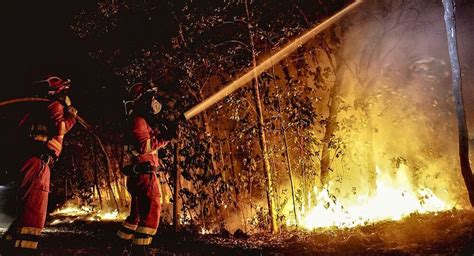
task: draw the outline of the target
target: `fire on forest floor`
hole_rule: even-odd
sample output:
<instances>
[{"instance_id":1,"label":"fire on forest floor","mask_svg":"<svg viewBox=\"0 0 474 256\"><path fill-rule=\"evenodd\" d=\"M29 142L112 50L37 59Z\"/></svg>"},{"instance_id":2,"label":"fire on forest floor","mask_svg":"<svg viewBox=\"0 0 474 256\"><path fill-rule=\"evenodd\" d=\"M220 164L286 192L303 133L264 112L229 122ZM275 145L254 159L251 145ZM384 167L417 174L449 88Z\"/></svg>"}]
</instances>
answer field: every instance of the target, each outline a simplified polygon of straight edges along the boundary
<instances>
[{"instance_id":1,"label":"fire on forest floor","mask_svg":"<svg viewBox=\"0 0 474 256\"><path fill-rule=\"evenodd\" d=\"M297 211L297 224L295 221L292 204L289 200L283 210L286 220L286 227L297 227L309 230L332 227L347 228L366 225L385 220L400 220L409 215L417 213L421 214L442 212L456 208L460 208L454 201L438 197L431 189L421 186L416 187L411 184L407 168L400 167L394 175L383 171L377 167L376 189L374 189L372 194L352 195L348 198L339 199L332 192L332 182L321 188L315 186L313 191L308 192L307 201L300 211ZM109 207L105 208L95 207L96 204L82 205L76 200L70 200L49 215L54 219L50 225L57 225L63 223L71 223L75 221L120 221L126 218L128 210L122 211ZM202 228L200 234L211 234L216 231Z\"/></svg>"},{"instance_id":2,"label":"fire on forest floor","mask_svg":"<svg viewBox=\"0 0 474 256\"><path fill-rule=\"evenodd\" d=\"M199 229L183 231L178 233L174 232L171 226L162 225L153 243L153 251L161 255L378 255L382 254L399 255L424 255L428 254L449 255L474 255L474 210L455 210L446 212L423 214L413 214L399 221L384 221L373 224L351 228L323 228L310 231L282 231L276 235L265 233L248 235L242 234L238 235L225 232L218 234L201 235ZM42 246L44 255L107 255L107 248L113 245L113 237L120 224L116 222L77 221L73 223L65 223L46 227Z\"/></svg>"},{"instance_id":3,"label":"fire on forest floor","mask_svg":"<svg viewBox=\"0 0 474 256\"><path fill-rule=\"evenodd\" d=\"M407 216L414 214L436 213L450 210L457 207L455 202L451 200L438 197L431 189L422 186L414 187L410 181L409 170L401 166L394 175L377 167L376 178L376 189L374 189L372 194L351 195L347 198L337 198L332 192L331 183L323 188L314 187L314 191L309 192L307 197L308 201L301 211L297 211L298 226L308 230L331 227L348 228L365 225L386 220L400 220ZM286 222L287 226L296 226L292 211L291 202L288 202L284 210L286 218L288 217Z\"/></svg>"},{"instance_id":4,"label":"fire on forest floor","mask_svg":"<svg viewBox=\"0 0 474 256\"><path fill-rule=\"evenodd\" d=\"M75 204L67 203L64 206L54 211L50 215L53 219L50 223L51 227L52 226L64 223L72 223L76 221L116 221L125 219L127 213L123 212L120 212L116 209L111 209L107 210L103 209L95 209L89 206L79 206Z\"/></svg>"}]
</instances>

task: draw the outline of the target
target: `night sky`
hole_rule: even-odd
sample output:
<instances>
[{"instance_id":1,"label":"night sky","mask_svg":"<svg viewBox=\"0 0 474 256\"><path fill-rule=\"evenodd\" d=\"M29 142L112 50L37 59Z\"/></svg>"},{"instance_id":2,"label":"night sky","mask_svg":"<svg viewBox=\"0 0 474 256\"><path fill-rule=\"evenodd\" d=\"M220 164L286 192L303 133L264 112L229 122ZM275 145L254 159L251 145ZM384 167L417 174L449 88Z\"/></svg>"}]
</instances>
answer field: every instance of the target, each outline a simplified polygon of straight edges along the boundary
<instances>
[{"instance_id":1,"label":"night sky","mask_svg":"<svg viewBox=\"0 0 474 256\"><path fill-rule=\"evenodd\" d=\"M113 74L112 67L108 67L95 62L87 53L106 45L110 47L119 47L123 49L135 49L149 42L169 42L169 37L174 28L169 17L169 12L164 8L158 10L153 21L142 19L136 15L131 18L123 17L119 24L122 29L106 34L106 37L81 39L75 35L71 29L72 19L82 10L88 10L97 8L97 2L89 0L83 1L47 1L23 3L11 3L1 8L0 22L3 35L1 51L1 73L3 90L0 99L7 99L29 94L24 89L34 81L38 80L49 74L56 74L61 77L72 79L72 87L70 92L73 103L79 110L80 114L89 120L108 118L112 115L122 115L122 98L125 81ZM141 29L127 29L129 25Z\"/></svg>"},{"instance_id":2,"label":"night sky","mask_svg":"<svg viewBox=\"0 0 474 256\"><path fill-rule=\"evenodd\" d=\"M106 48L120 48L124 52L142 47L146 47L148 42L169 42L169 36L175 28L170 24L169 11L165 8L158 9L153 21L146 20L138 15L130 17L121 17L119 25L120 29L99 38L93 37L82 39L75 35L71 27L74 18L83 10L88 11L97 9L97 1L92 0L70 1L55 1L10 2L0 8L0 25L3 32L0 57L2 78L0 100L29 96L28 87L34 81L42 79L47 75L52 74L71 79L72 83L70 94L73 104L79 111L79 115L93 125L100 124L102 129L108 131L122 131L120 127L123 123L124 117L122 100L124 95L125 81L114 73L113 67L98 62L90 57L89 53L97 49ZM24 115L28 105L22 103L3 107L0 111L0 139L5 149L16 147L15 132L17 123ZM10 159L15 156L12 150L2 150L0 173L0 183L10 180L3 175L14 163Z\"/></svg>"},{"instance_id":3,"label":"night sky","mask_svg":"<svg viewBox=\"0 0 474 256\"><path fill-rule=\"evenodd\" d=\"M91 73L94 69L87 56L87 45L77 40L70 30L70 18L79 10L79 6L74 6L62 1L47 1L43 2L32 2L25 7L24 3L12 4L6 8L2 8L1 22L4 38L2 50L2 77L6 78L6 83L14 86L6 91L10 94L18 92L21 87L47 74L54 74L63 75L71 78L76 86L90 80L93 75Z\"/></svg>"}]
</instances>

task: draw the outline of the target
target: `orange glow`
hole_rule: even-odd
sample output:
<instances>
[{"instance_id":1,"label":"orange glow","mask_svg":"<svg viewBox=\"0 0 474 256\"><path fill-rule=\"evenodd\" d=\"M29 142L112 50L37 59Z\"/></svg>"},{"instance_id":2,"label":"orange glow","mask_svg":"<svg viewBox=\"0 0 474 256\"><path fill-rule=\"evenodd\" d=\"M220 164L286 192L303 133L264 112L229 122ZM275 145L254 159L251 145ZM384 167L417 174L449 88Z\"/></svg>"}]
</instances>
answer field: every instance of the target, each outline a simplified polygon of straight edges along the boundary
<instances>
[{"instance_id":1,"label":"orange glow","mask_svg":"<svg viewBox=\"0 0 474 256\"><path fill-rule=\"evenodd\" d=\"M78 206L72 203L68 203L63 207L58 209L52 213L50 215L56 218L51 224L52 225L63 223L70 223L76 220L99 221L118 221L123 220L127 217L127 213L119 213L117 209L103 210L95 210L89 206Z\"/></svg>"},{"instance_id":2,"label":"orange glow","mask_svg":"<svg viewBox=\"0 0 474 256\"><path fill-rule=\"evenodd\" d=\"M455 203L449 200L442 200L428 188L421 188L415 189L410 184L407 168L400 168L394 177L383 171L377 167L377 190L370 196L367 194L355 197L350 200L338 199L331 194L332 182L328 187L322 188L314 187L314 190L308 194L308 198L315 198L316 203L313 206L310 202L303 213L298 215L299 222L299 226L311 230L316 228L335 227L353 227L372 223L384 220L399 220L413 213L425 214L424 213L445 211L453 208ZM286 224L289 226L295 225L294 219L289 218ZM287 205L285 209L291 209L292 205ZM293 216L288 213L286 216Z\"/></svg>"}]
</instances>

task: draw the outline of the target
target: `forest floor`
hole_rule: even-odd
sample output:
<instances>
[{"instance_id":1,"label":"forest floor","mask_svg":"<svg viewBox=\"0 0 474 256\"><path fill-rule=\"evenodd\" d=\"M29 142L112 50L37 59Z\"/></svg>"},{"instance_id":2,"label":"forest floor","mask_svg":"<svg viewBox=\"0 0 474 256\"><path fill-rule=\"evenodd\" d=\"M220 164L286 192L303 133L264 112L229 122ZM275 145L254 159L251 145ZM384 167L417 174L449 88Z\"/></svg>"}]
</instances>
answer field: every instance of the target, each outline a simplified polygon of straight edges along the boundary
<instances>
[{"instance_id":1,"label":"forest floor","mask_svg":"<svg viewBox=\"0 0 474 256\"><path fill-rule=\"evenodd\" d=\"M252 235L223 233L204 235L188 231L175 233L170 226L161 226L159 232L153 242L153 252L157 255L227 255L336 255L474 255L474 210L458 210L438 214L420 215L416 214L399 221L389 221L348 229L323 229L312 231L283 231L277 235L262 233ZM44 255L107 255L107 251L113 244L113 237L120 224L116 222L93 222L78 221L46 227L41 246Z\"/></svg>"}]
</instances>

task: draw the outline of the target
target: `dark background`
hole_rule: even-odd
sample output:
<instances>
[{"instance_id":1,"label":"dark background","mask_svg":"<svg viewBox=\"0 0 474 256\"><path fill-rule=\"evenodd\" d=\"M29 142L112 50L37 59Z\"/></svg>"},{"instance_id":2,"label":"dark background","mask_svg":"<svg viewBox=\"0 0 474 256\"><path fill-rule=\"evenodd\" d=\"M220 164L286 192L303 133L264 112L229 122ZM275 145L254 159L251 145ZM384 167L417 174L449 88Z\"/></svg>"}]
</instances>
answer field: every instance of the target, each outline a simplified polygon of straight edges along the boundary
<instances>
[{"instance_id":1,"label":"dark background","mask_svg":"<svg viewBox=\"0 0 474 256\"><path fill-rule=\"evenodd\" d=\"M89 52L103 47L120 48L124 51L146 46L147 42L169 42L169 37L175 29L166 7L157 9L152 22L136 15L132 17L120 16L118 29L99 38L95 37L83 39L78 38L71 29L72 19L82 11L97 8L97 1L88 0L71 2L61 1L21 2L11 3L1 8L0 23L2 33L1 62L2 91L0 99L7 99L29 94L25 90L33 81L38 80L49 74L55 74L63 78L68 78L72 80L72 87L70 92L73 103L79 110L80 114L92 122L100 118L121 115L122 105L122 89L125 81L113 74L112 68L98 63L89 56Z\"/></svg>"},{"instance_id":2,"label":"dark background","mask_svg":"<svg viewBox=\"0 0 474 256\"><path fill-rule=\"evenodd\" d=\"M91 124L98 124L106 129L122 131L121 126L123 119L123 107L122 103L126 81L115 74L112 66L102 64L90 57L90 53L98 49L107 48L119 48L124 52L147 46L150 42L163 43L169 42L169 36L175 29L169 17L169 10L162 8L157 9L152 21L142 18L138 15L129 16L120 15L118 28L104 35L79 38L71 28L74 18L81 12L93 11L97 9L97 1L86 0L84 1L49 1L15 2L2 6L0 13L0 27L2 34L0 61L1 92L0 101L14 98L30 96L29 91L29 86L34 81L42 79L46 76L52 74L72 80L70 95L74 106L79 110L79 114ZM0 108L0 139L2 143L0 173L0 184L11 181L12 177L7 174L9 169L14 169L15 158L18 148L15 136L16 125L23 116L30 105L35 103L20 103Z\"/></svg>"}]
</instances>

